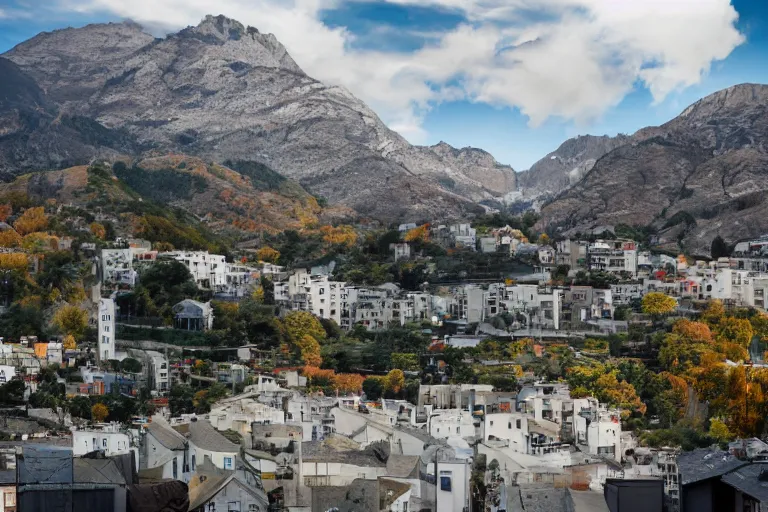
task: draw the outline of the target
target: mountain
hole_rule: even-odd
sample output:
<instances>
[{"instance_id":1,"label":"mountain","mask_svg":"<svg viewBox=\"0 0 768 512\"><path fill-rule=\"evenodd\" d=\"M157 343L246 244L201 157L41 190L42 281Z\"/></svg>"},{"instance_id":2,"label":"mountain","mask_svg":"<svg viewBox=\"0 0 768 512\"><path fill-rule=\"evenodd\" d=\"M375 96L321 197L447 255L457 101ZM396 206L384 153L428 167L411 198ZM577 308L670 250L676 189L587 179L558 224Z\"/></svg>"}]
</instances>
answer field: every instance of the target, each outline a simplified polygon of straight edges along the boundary
<instances>
[{"instance_id":1,"label":"mountain","mask_svg":"<svg viewBox=\"0 0 768 512\"><path fill-rule=\"evenodd\" d=\"M275 37L221 16L208 16L198 25L157 40L133 22L92 25L40 34L3 55L37 83L63 115L79 114L110 130L123 130L141 146L142 155L150 151L163 153L180 152L216 162L238 161L266 167L309 188L312 193L353 208L366 215L386 220L462 216L477 210L476 202L502 195L515 187L514 171L488 157L461 157L475 152L467 150L445 151L413 146L385 126L372 110L342 87L326 85L306 75ZM29 169L10 162L2 170L11 173Z\"/></svg>"},{"instance_id":2,"label":"mountain","mask_svg":"<svg viewBox=\"0 0 768 512\"><path fill-rule=\"evenodd\" d=\"M633 135L631 141L602 156L581 180L542 208L540 227L549 227L563 232L588 230L597 226L614 226L618 224L649 227L658 232L660 244L672 248L678 245L695 254L708 254L712 239L719 235L731 242L740 238L761 235L768 232L768 203L765 199L768 188L768 85L743 84L720 91L704 98L687 108L676 118L661 126L644 128Z\"/></svg>"},{"instance_id":3,"label":"mountain","mask_svg":"<svg viewBox=\"0 0 768 512\"><path fill-rule=\"evenodd\" d=\"M20 67L10 60L0 57L0 117L0 179L7 179L20 172L39 169L59 168L86 162L94 156L112 157L120 153L137 151L138 146L130 136L120 130L111 130L94 121L75 112L67 113L59 109L31 77L23 72Z\"/></svg>"},{"instance_id":4,"label":"mountain","mask_svg":"<svg viewBox=\"0 0 768 512\"><path fill-rule=\"evenodd\" d=\"M518 174L518 185L524 199L541 199L552 198L580 180L584 175L592 169L598 159L613 150L629 142L630 138L624 135L619 135L615 137L586 135L569 139L554 151L537 162L528 170Z\"/></svg>"}]
</instances>

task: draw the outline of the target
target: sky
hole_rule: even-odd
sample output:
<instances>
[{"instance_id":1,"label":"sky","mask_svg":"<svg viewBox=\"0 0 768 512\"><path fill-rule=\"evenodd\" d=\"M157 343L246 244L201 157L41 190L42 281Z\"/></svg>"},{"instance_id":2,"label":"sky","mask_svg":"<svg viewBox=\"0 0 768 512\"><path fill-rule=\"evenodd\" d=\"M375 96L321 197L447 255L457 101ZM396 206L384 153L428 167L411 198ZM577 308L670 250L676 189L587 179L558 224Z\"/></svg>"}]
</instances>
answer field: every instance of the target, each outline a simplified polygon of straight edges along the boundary
<instances>
[{"instance_id":1,"label":"sky","mask_svg":"<svg viewBox=\"0 0 768 512\"><path fill-rule=\"evenodd\" d=\"M364 101L391 127L415 144L435 144L442 140L456 147L472 146L487 150L501 162L523 171L574 135L631 133L645 126L663 124L703 96L738 83L768 83L768 0L216 0L0 0L0 54L42 31L131 18L158 36L198 23L207 14L221 14L276 35L306 73L329 84L342 85Z\"/></svg>"}]
</instances>

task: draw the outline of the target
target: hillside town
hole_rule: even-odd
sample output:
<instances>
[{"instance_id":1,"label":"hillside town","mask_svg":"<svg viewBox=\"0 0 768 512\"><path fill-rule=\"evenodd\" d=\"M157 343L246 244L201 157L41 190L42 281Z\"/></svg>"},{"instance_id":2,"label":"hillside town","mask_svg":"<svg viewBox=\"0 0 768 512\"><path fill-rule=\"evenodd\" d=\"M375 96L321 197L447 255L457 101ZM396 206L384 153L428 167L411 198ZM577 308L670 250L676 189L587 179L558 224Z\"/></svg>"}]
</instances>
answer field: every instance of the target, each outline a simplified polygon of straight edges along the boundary
<instances>
[{"instance_id":1,"label":"hillside town","mask_svg":"<svg viewBox=\"0 0 768 512\"><path fill-rule=\"evenodd\" d=\"M28 208L4 229L5 236L25 230L26 220L38 225L0 255L5 274L6 311L17 317L29 308L30 293L17 278L50 285L51 329L34 323L11 324L0 342L4 511L23 501L45 505L72 488L82 503L103 502L106 510L292 511L560 511L625 510L615 503L643 493L652 497L644 511L740 510L766 501L759 469L768 449L761 439L766 404L761 393L768 326L764 298L768 280L768 239L745 240L707 261L650 250L645 241L604 233L554 240L528 227L407 224L365 235L383 249L361 259L380 277L374 283L345 251L310 265L280 264L280 250L265 244L240 249L238 257L135 238L104 239L99 225L89 225L76 239L42 234L44 209ZM485 266L462 263L462 274L445 271L446 260L462 262L484 257ZM334 240L354 251L361 241ZM420 268L416 280L401 270Z\"/></svg>"}]
</instances>

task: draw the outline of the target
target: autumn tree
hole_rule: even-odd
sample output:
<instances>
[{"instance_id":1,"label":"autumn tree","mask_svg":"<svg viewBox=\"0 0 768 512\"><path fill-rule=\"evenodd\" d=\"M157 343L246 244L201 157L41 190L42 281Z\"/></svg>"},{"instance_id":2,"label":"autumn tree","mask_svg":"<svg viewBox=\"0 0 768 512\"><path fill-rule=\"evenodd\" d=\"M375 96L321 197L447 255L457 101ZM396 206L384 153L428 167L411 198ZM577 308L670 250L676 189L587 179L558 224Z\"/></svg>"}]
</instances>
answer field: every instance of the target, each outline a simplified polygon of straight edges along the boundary
<instances>
[{"instance_id":1,"label":"autumn tree","mask_svg":"<svg viewBox=\"0 0 768 512\"><path fill-rule=\"evenodd\" d=\"M260 248L256 251L257 260L272 263L277 263L280 257L280 252L273 248L269 246L265 246Z\"/></svg>"},{"instance_id":2,"label":"autumn tree","mask_svg":"<svg viewBox=\"0 0 768 512\"><path fill-rule=\"evenodd\" d=\"M550 241L550 237L545 233L542 233L538 238L538 244L541 245L548 245Z\"/></svg>"},{"instance_id":3,"label":"autumn tree","mask_svg":"<svg viewBox=\"0 0 768 512\"><path fill-rule=\"evenodd\" d=\"M21 247L26 251L30 253L36 254L58 250L58 237L42 232L33 232L24 236L21 241Z\"/></svg>"},{"instance_id":4,"label":"autumn tree","mask_svg":"<svg viewBox=\"0 0 768 512\"><path fill-rule=\"evenodd\" d=\"M405 236L404 240L407 242L414 242L419 241L425 243L429 241L429 234L430 224L424 224L408 231Z\"/></svg>"},{"instance_id":5,"label":"autumn tree","mask_svg":"<svg viewBox=\"0 0 768 512\"><path fill-rule=\"evenodd\" d=\"M81 338L88 326L88 313L84 310L76 306L67 304L60 308L54 315L53 322L60 331L73 336L76 340Z\"/></svg>"},{"instance_id":6,"label":"autumn tree","mask_svg":"<svg viewBox=\"0 0 768 512\"><path fill-rule=\"evenodd\" d=\"M361 391L363 383L366 378L358 374L346 373L341 373L339 374L335 374L332 380L334 388L341 392L352 392L356 393Z\"/></svg>"},{"instance_id":7,"label":"autumn tree","mask_svg":"<svg viewBox=\"0 0 768 512\"><path fill-rule=\"evenodd\" d=\"M0 222L6 222L13 212L12 208L12 204L0 204Z\"/></svg>"},{"instance_id":8,"label":"autumn tree","mask_svg":"<svg viewBox=\"0 0 768 512\"><path fill-rule=\"evenodd\" d=\"M91 411L91 416L94 422L99 423L104 422L109 415L109 410L107 406L102 403L97 403L92 406Z\"/></svg>"},{"instance_id":9,"label":"autumn tree","mask_svg":"<svg viewBox=\"0 0 768 512\"><path fill-rule=\"evenodd\" d=\"M716 328L717 336L718 341L725 342L734 343L746 348L749 347L754 336L754 330L749 320L745 319L728 316L720 320Z\"/></svg>"},{"instance_id":10,"label":"autumn tree","mask_svg":"<svg viewBox=\"0 0 768 512\"><path fill-rule=\"evenodd\" d=\"M90 223L90 231L97 239L104 240L106 236L106 231L105 227L101 224L96 222Z\"/></svg>"},{"instance_id":11,"label":"autumn tree","mask_svg":"<svg viewBox=\"0 0 768 512\"><path fill-rule=\"evenodd\" d=\"M716 440L719 443L723 444L733 440L734 436L728 427L725 422L718 418L714 418L710 420L709 436Z\"/></svg>"},{"instance_id":12,"label":"autumn tree","mask_svg":"<svg viewBox=\"0 0 768 512\"><path fill-rule=\"evenodd\" d=\"M677 306L677 302L674 298L659 292L650 292L643 297L642 302L642 309L643 313L656 317L667 315L673 312Z\"/></svg>"},{"instance_id":13,"label":"autumn tree","mask_svg":"<svg viewBox=\"0 0 768 512\"><path fill-rule=\"evenodd\" d=\"M48 224L48 218L43 207L28 208L15 222L14 227L17 232L23 235L44 230Z\"/></svg>"},{"instance_id":14,"label":"autumn tree","mask_svg":"<svg viewBox=\"0 0 768 512\"><path fill-rule=\"evenodd\" d=\"M343 225L335 227L325 225L320 227L320 232L322 233L324 242L330 245L342 246L348 248L354 247L357 242L357 235L353 227L348 225Z\"/></svg>"},{"instance_id":15,"label":"autumn tree","mask_svg":"<svg viewBox=\"0 0 768 512\"><path fill-rule=\"evenodd\" d=\"M300 356L304 363L311 366L317 366L319 367L322 362L320 346L316 338L308 334L304 334L294 343L300 352Z\"/></svg>"},{"instance_id":16,"label":"autumn tree","mask_svg":"<svg viewBox=\"0 0 768 512\"><path fill-rule=\"evenodd\" d=\"M76 341L74 337L70 334L69 334L65 336L64 337L62 341L63 348L66 350L73 350L77 348L76 345Z\"/></svg>"},{"instance_id":17,"label":"autumn tree","mask_svg":"<svg viewBox=\"0 0 768 512\"><path fill-rule=\"evenodd\" d=\"M21 272L26 272L28 268L29 263L27 255L22 253L2 253L0 256L0 270L9 270Z\"/></svg>"},{"instance_id":18,"label":"autumn tree","mask_svg":"<svg viewBox=\"0 0 768 512\"><path fill-rule=\"evenodd\" d=\"M326 332L318 318L311 313L306 311L293 311L285 316L282 322L286 333L288 337L293 343L297 343L300 339L307 335L313 337L317 342L321 342L325 340L327 335Z\"/></svg>"},{"instance_id":19,"label":"autumn tree","mask_svg":"<svg viewBox=\"0 0 768 512\"><path fill-rule=\"evenodd\" d=\"M385 388L386 391L391 391L392 393L397 394L402 390L405 383L405 376L402 370L398 369L393 369L388 373L386 377Z\"/></svg>"},{"instance_id":20,"label":"autumn tree","mask_svg":"<svg viewBox=\"0 0 768 512\"><path fill-rule=\"evenodd\" d=\"M22 238L14 229L7 229L0 232L0 247L9 248L17 247L21 244Z\"/></svg>"}]
</instances>

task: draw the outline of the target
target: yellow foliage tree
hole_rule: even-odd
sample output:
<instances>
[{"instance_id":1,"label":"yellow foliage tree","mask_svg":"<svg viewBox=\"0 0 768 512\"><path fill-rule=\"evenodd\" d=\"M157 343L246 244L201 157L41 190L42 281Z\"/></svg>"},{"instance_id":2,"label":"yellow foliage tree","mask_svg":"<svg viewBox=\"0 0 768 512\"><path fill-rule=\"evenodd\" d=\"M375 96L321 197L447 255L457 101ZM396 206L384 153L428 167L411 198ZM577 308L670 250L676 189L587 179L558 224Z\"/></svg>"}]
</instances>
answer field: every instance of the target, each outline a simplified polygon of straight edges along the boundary
<instances>
[{"instance_id":1,"label":"yellow foliage tree","mask_svg":"<svg viewBox=\"0 0 768 512\"><path fill-rule=\"evenodd\" d=\"M63 339L62 343L65 350L72 350L76 349L76 342L75 338L71 335L66 335Z\"/></svg>"},{"instance_id":2,"label":"yellow foliage tree","mask_svg":"<svg viewBox=\"0 0 768 512\"><path fill-rule=\"evenodd\" d=\"M408 231L405 236L404 240L407 242L414 242L418 241L423 242L429 242L429 234L430 224L424 224Z\"/></svg>"},{"instance_id":3,"label":"yellow foliage tree","mask_svg":"<svg viewBox=\"0 0 768 512\"><path fill-rule=\"evenodd\" d=\"M393 369L387 374L385 384L385 389L392 392L396 394L402 390L405 383L405 376L402 370L398 369Z\"/></svg>"},{"instance_id":4,"label":"yellow foliage tree","mask_svg":"<svg viewBox=\"0 0 768 512\"><path fill-rule=\"evenodd\" d=\"M732 440L734 436L728 427L725 422L724 422L718 418L714 418L710 421L709 436L718 441L718 443L726 443Z\"/></svg>"},{"instance_id":5,"label":"yellow foliage tree","mask_svg":"<svg viewBox=\"0 0 768 512\"><path fill-rule=\"evenodd\" d=\"M27 255L22 253L2 253L0 256L0 269L5 270L9 270L22 272L26 272L29 263Z\"/></svg>"},{"instance_id":6,"label":"yellow foliage tree","mask_svg":"<svg viewBox=\"0 0 768 512\"><path fill-rule=\"evenodd\" d=\"M53 322L60 330L66 334L71 335L76 339L80 338L84 333L88 325L88 313L84 310L76 306L67 304L60 308L54 315Z\"/></svg>"},{"instance_id":7,"label":"yellow foliage tree","mask_svg":"<svg viewBox=\"0 0 768 512\"><path fill-rule=\"evenodd\" d=\"M642 309L643 313L654 316L660 316L669 314L675 311L677 304L676 299L659 292L650 292L643 297L642 302Z\"/></svg>"},{"instance_id":8,"label":"yellow foliage tree","mask_svg":"<svg viewBox=\"0 0 768 512\"><path fill-rule=\"evenodd\" d=\"M354 247L357 242L357 234L352 226L346 225L335 227L325 225L320 227L320 231L323 236L323 241L328 244L333 245L344 246L348 248Z\"/></svg>"},{"instance_id":9,"label":"yellow foliage tree","mask_svg":"<svg viewBox=\"0 0 768 512\"><path fill-rule=\"evenodd\" d=\"M104 240L106 236L106 231L105 227L101 224L96 222L90 223L90 230L93 235L100 240Z\"/></svg>"},{"instance_id":10,"label":"yellow foliage tree","mask_svg":"<svg viewBox=\"0 0 768 512\"><path fill-rule=\"evenodd\" d=\"M159 252L169 252L175 250L174 245L168 242L155 242L153 245L153 249Z\"/></svg>"},{"instance_id":11,"label":"yellow foliage tree","mask_svg":"<svg viewBox=\"0 0 768 512\"><path fill-rule=\"evenodd\" d=\"M44 252L53 251L58 249L58 237L41 232L34 232L24 236L21 243L22 248L26 251L35 254Z\"/></svg>"},{"instance_id":12,"label":"yellow foliage tree","mask_svg":"<svg viewBox=\"0 0 768 512\"><path fill-rule=\"evenodd\" d=\"M542 233L538 238L538 244L541 245L545 245L549 244L550 240L550 238L546 233Z\"/></svg>"},{"instance_id":13,"label":"yellow foliage tree","mask_svg":"<svg viewBox=\"0 0 768 512\"><path fill-rule=\"evenodd\" d=\"M0 232L0 247L8 248L17 247L21 244L22 238L15 230L11 229L7 229Z\"/></svg>"},{"instance_id":14,"label":"yellow foliage tree","mask_svg":"<svg viewBox=\"0 0 768 512\"><path fill-rule=\"evenodd\" d=\"M273 248L269 246L264 246L256 251L256 255L258 260L271 263L277 263L280 257L280 252Z\"/></svg>"},{"instance_id":15,"label":"yellow foliage tree","mask_svg":"<svg viewBox=\"0 0 768 512\"><path fill-rule=\"evenodd\" d=\"M308 335L312 337L319 342L324 341L327 335L325 330L319 320L312 313L305 311L293 311L285 316L282 322L286 333L288 337L294 344L298 343L301 338Z\"/></svg>"},{"instance_id":16,"label":"yellow foliage tree","mask_svg":"<svg viewBox=\"0 0 768 512\"><path fill-rule=\"evenodd\" d=\"M320 366L322 359L320 353L320 346L316 339L312 335L305 334L295 342L300 351L301 358L307 366Z\"/></svg>"},{"instance_id":17,"label":"yellow foliage tree","mask_svg":"<svg viewBox=\"0 0 768 512\"><path fill-rule=\"evenodd\" d=\"M754 330L749 320L733 317L724 317L718 323L716 329L718 341L732 343L745 347L749 346L754 336Z\"/></svg>"},{"instance_id":18,"label":"yellow foliage tree","mask_svg":"<svg viewBox=\"0 0 768 512\"><path fill-rule=\"evenodd\" d=\"M333 384L333 387L341 392L360 392L362 388L362 384L365 379L362 375L356 374L343 373L334 375L332 380Z\"/></svg>"},{"instance_id":19,"label":"yellow foliage tree","mask_svg":"<svg viewBox=\"0 0 768 512\"><path fill-rule=\"evenodd\" d=\"M48 218L43 207L28 208L16 221L14 225L17 232L23 235L44 230L48 224Z\"/></svg>"},{"instance_id":20,"label":"yellow foliage tree","mask_svg":"<svg viewBox=\"0 0 768 512\"><path fill-rule=\"evenodd\" d=\"M104 403L98 403L92 406L91 411L92 420L97 423L100 423L105 421L109 414L109 409Z\"/></svg>"}]
</instances>

